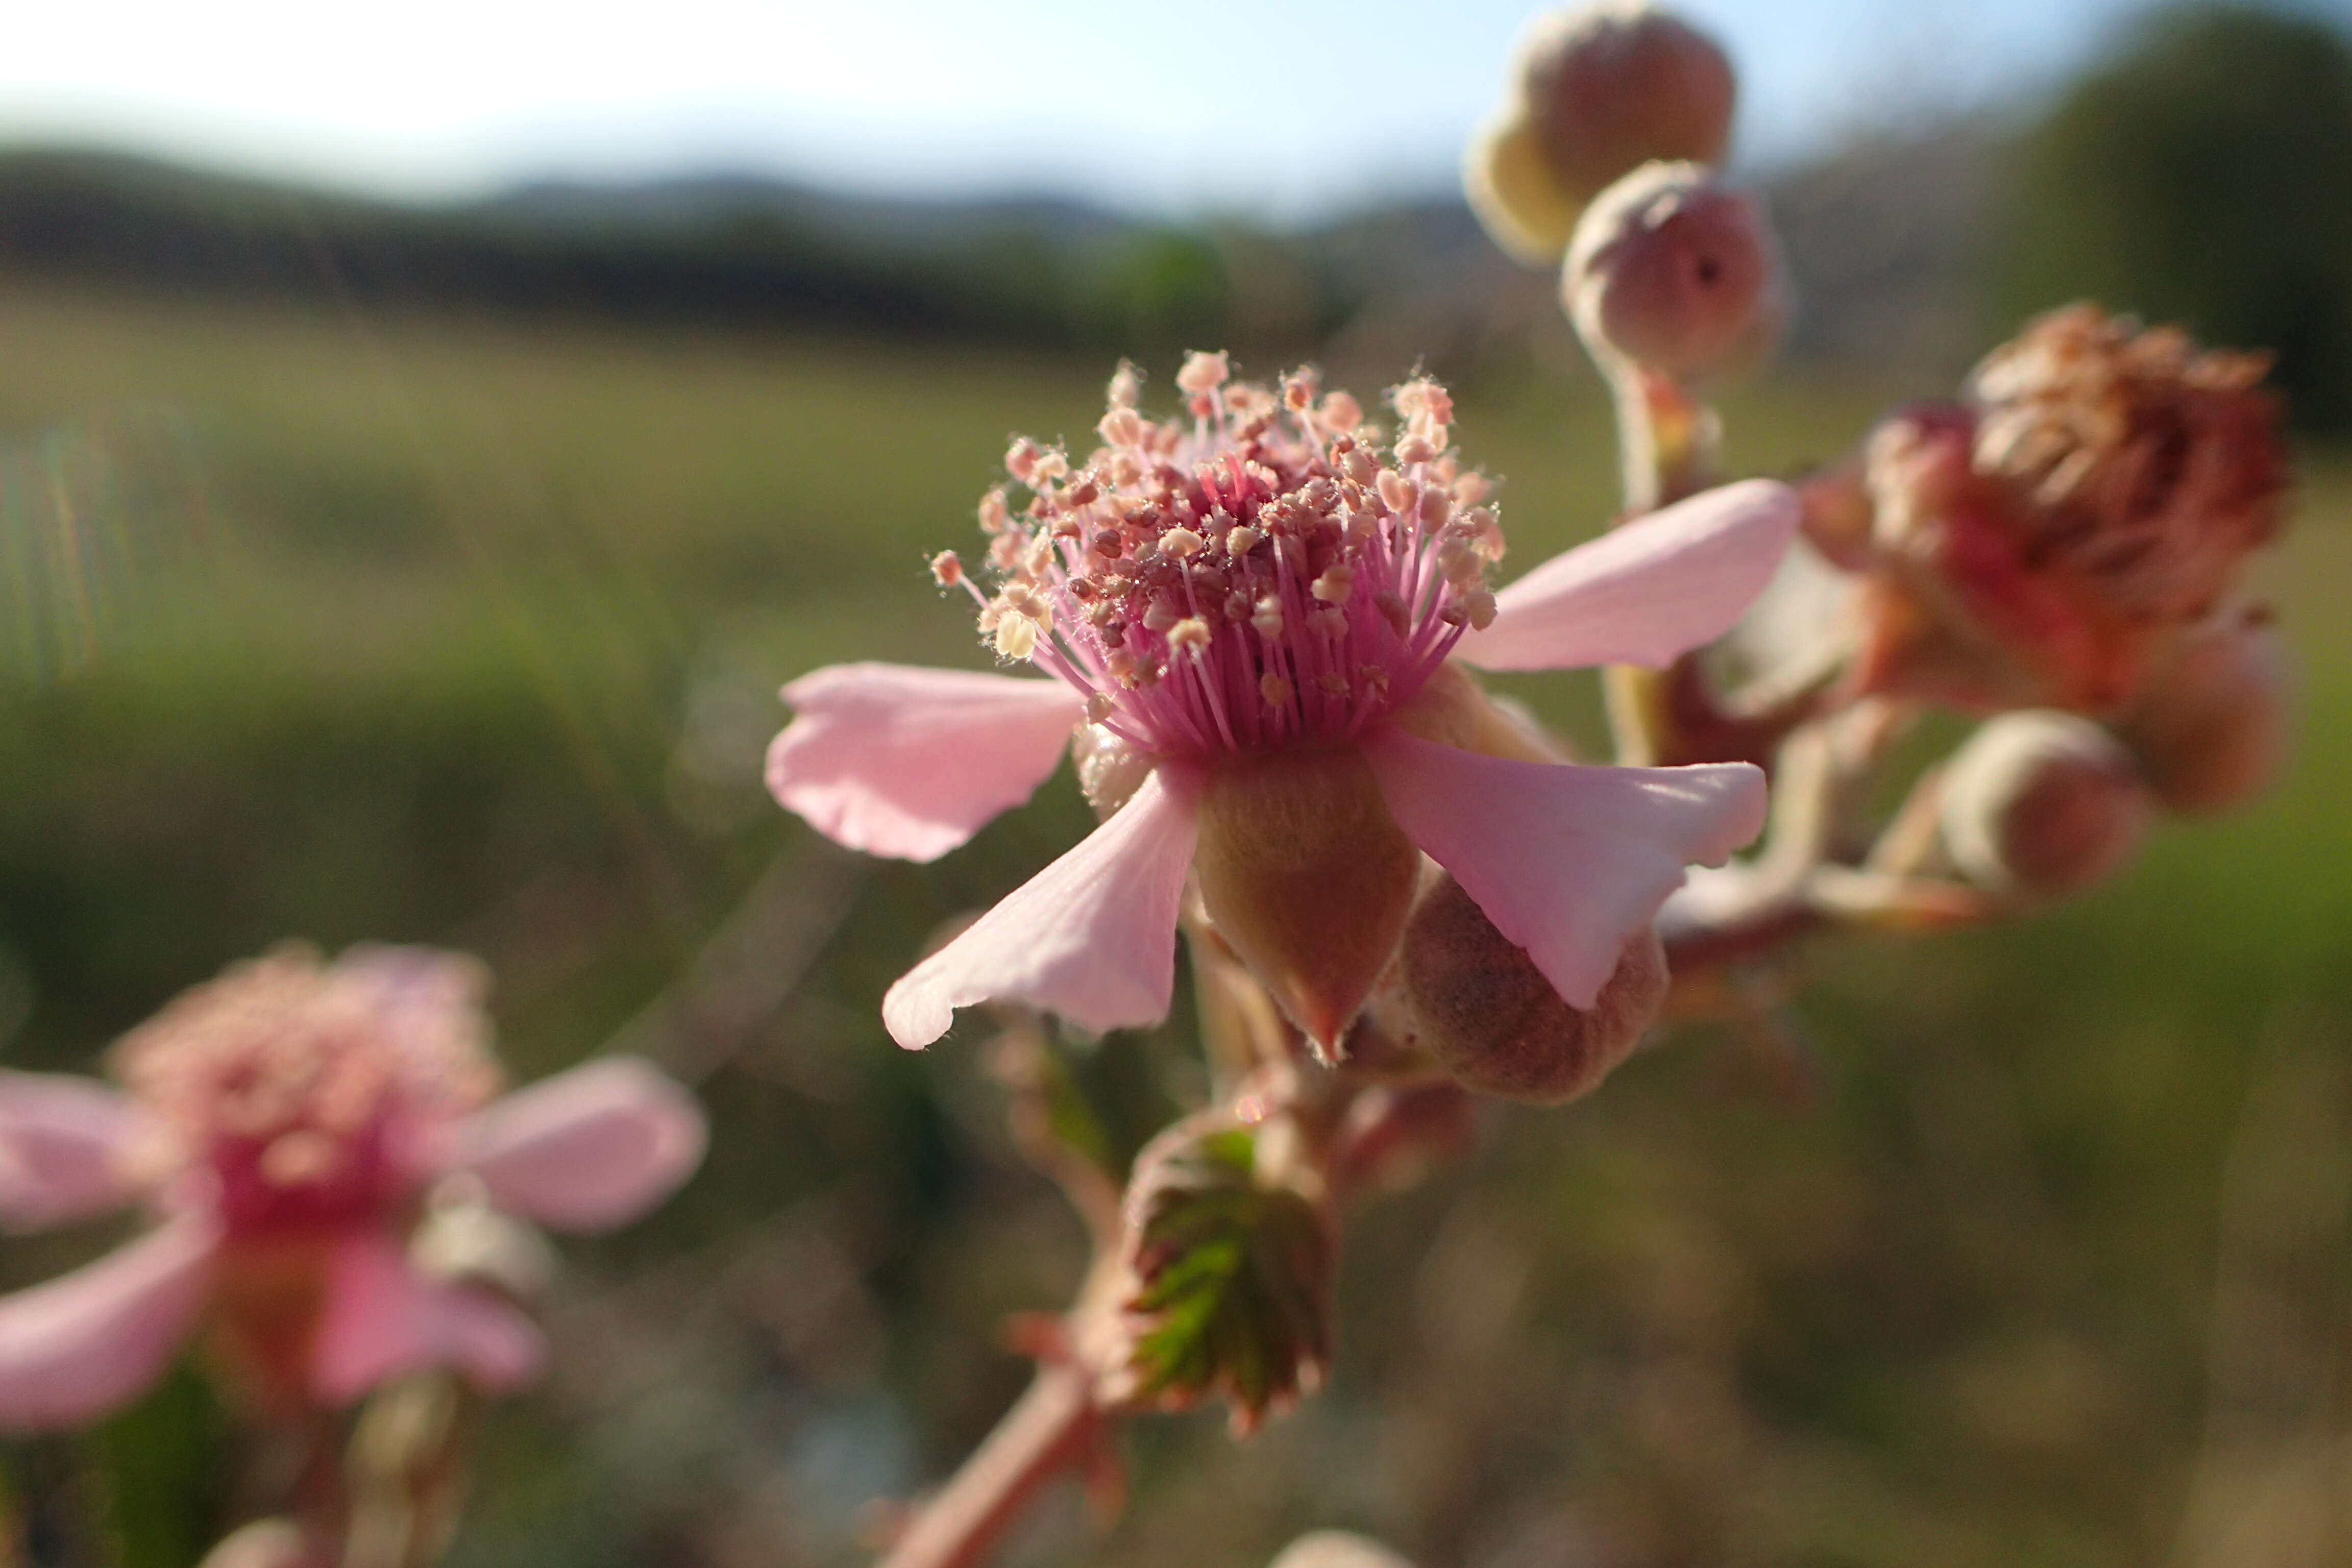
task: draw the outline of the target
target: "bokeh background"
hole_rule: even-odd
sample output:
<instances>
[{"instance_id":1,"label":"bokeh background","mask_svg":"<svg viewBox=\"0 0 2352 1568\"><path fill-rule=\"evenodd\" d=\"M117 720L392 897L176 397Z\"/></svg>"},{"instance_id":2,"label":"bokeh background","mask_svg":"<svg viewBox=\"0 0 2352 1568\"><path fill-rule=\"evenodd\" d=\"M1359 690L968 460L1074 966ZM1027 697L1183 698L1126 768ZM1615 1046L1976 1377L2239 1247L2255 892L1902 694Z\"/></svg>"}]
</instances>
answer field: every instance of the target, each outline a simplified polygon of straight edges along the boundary
<instances>
[{"instance_id":1,"label":"bokeh background","mask_svg":"<svg viewBox=\"0 0 2352 1568\"><path fill-rule=\"evenodd\" d=\"M506 1058L527 1079L608 1047L644 1051L700 1086L717 1129L708 1169L656 1218L566 1252L550 1384L490 1420L455 1563L790 1568L861 1562L878 1500L934 1483L974 1444L1026 1379L998 1324L1066 1300L1084 1259L1077 1222L1015 1154L974 1041L905 1055L878 1028L877 997L934 927L1038 868L1085 820L1067 777L937 868L861 864L767 803L757 775L784 679L850 657L982 665L966 611L930 586L925 555L962 545L1008 432L1083 436L1122 353L1165 387L1182 348L1223 343L1259 374L1311 356L1367 394L1422 362L1456 385L1465 452L1494 473L1522 563L1596 531L1613 503L1605 401L1549 299L1479 236L1449 182L1524 17L1517 5L1114 8L704 4L628 18L488 1L325 17L275 5L59 7L13 16L0 92L0 1038L8 1066L77 1069L176 991L282 938L429 942L488 960ZM1787 358L1727 405L1733 466L1772 473L1841 453L1889 402L1937 393L2028 311L2084 293L2278 355L2302 445L2296 528L2264 575L2301 664L2302 740L2276 795L2234 820L2164 827L2139 865L2098 894L1996 932L1820 948L1778 1044L1703 1031L1666 1037L1574 1108L1493 1108L1475 1153L1351 1226L1333 1385L1241 1447L1213 1414L1135 1424L1129 1506L1108 1526L1058 1495L1019 1534L1010 1563L1251 1568L1307 1527L1368 1529L1435 1568L1783 1564L1820 1568L2292 1568L2352 1563L2352 10L1718 2L1696 7L1748 70L1741 166L1772 204L1804 307ZM3 1562L183 1568L240 1514L236 1425L192 1369L89 1435L5 1443ZM1105 1040L1081 1067L1129 1146L1201 1088L1179 1018L1163 1035ZM111 1240L100 1228L0 1242L0 1281L40 1279ZM1595 694L1562 678L1512 689L1590 736Z\"/></svg>"}]
</instances>

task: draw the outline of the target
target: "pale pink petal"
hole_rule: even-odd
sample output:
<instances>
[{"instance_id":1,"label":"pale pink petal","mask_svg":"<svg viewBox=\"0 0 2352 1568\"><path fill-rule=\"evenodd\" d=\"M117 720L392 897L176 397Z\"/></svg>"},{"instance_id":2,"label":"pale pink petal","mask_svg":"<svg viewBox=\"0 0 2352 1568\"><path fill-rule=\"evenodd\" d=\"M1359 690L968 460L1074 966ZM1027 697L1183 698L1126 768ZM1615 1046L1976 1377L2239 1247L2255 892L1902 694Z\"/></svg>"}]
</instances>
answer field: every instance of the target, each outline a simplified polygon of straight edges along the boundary
<instances>
[{"instance_id":1,"label":"pale pink petal","mask_svg":"<svg viewBox=\"0 0 2352 1568\"><path fill-rule=\"evenodd\" d=\"M698 1106L684 1089L642 1059L620 1058L591 1063L541 1081L498 1100L459 1125L453 1167L468 1170L485 1183L494 1205L559 1229L593 1230L625 1224L657 1205L690 1175L705 1151L705 1121Z\"/></svg>"},{"instance_id":2,"label":"pale pink petal","mask_svg":"<svg viewBox=\"0 0 2352 1568\"><path fill-rule=\"evenodd\" d=\"M485 1391L504 1393L536 1377L545 1348L538 1330L520 1310L487 1291L432 1279L413 1268L399 1245L386 1236L366 1231L339 1241L331 1261L326 1300L312 1350L311 1374L314 1390L329 1403L343 1404L402 1374L431 1367L457 1367Z\"/></svg>"},{"instance_id":3,"label":"pale pink petal","mask_svg":"<svg viewBox=\"0 0 2352 1568\"><path fill-rule=\"evenodd\" d=\"M820 669L785 687L783 695L797 715L770 747L766 777L773 796L835 841L867 853L924 862L959 847L994 816L1024 802L1054 770L1083 713L1083 700L1062 681L862 662Z\"/></svg>"},{"instance_id":4,"label":"pale pink petal","mask_svg":"<svg viewBox=\"0 0 2352 1568\"><path fill-rule=\"evenodd\" d=\"M0 1071L0 1227L19 1232L51 1227L122 1206L134 1195L127 1178L124 1157L139 1120L129 1100L98 1082L83 1077Z\"/></svg>"},{"instance_id":5,"label":"pale pink petal","mask_svg":"<svg viewBox=\"0 0 2352 1568\"><path fill-rule=\"evenodd\" d=\"M1801 509L1793 490L1775 481L1758 479L1725 486L1625 523L1542 564L1496 595L1496 615L1488 627L1465 636L1456 653L1466 663L1492 669L1555 669L1619 663L1657 667L1727 632L1770 581L1798 526Z\"/></svg>"},{"instance_id":6,"label":"pale pink petal","mask_svg":"<svg viewBox=\"0 0 2352 1568\"><path fill-rule=\"evenodd\" d=\"M1588 1008L1614 970L1625 940L1651 919L1693 863L1717 864L1762 830L1767 789L1761 771L1746 763L1648 769L1523 763L1456 750L1388 731L1364 745L1390 811L1414 844L1449 870L1505 936L1523 948L1570 1005Z\"/></svg>"},{"instance_id":7,"label":"pale pink petal","mask_svg":"<svg viewBox=\"0 0 2352 1568\"><path fill-rule=\"evenodd\" d=\"M887 1028L901 1046L919 1049L948 1031L955 1009L992 998L1049 1010L1089 1031L1155 1023L1167 1014L1173 983L1174 936L1180 900L1198 836L1194 784L1162 764L1109 820L890 987L882 1005Z\"/></svg>"},{"instance_id":8,"label":"pale pink petal","mask_svg":"<svg viewBox=\"0 0 2352 1568\"><path fill-rule=\"evenodd\" d=\"M74 1426L100 1416L131 1401L160 1376L194 1323L206 1299L218 1230L208 1217L183 1216L66 1276L0 1299L0 1429L18 1431Z\"/></svg>"}]
</instances>

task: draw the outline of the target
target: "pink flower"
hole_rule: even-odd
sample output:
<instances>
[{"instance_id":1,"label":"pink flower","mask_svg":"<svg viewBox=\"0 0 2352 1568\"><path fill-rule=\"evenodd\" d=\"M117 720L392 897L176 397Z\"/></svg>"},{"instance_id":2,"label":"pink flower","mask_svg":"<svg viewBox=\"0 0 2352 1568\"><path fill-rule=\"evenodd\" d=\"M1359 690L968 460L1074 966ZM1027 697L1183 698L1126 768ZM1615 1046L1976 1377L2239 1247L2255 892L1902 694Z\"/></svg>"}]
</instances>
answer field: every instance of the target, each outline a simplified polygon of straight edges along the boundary
<instances>
[{"instance_id":1,"label":"pink flower","mask_svg":"<svg viewBox=\"0 0 2352 1568\"><path fill-rule=\"evenodd\" d=\"M419 949L358 947L327 966L308 950L288 947L190 991L118 1044L111 1063L124 1090L72 1077L0 1072L0 1226L29 1231L143 1204L159 1222L138 1238L70 1275L0 1299L0 1428L18 1430L79 1424L131 1399L153 1380L200 1322L209 1320L220 1348L265 1401L342 1404L387 1379L426 1365L454 1365L492 1391L515 1386L535 1374L542 1347L530 1321L497 1295L434 1279L410 1266L405 1244L429 1186L460 1173L495 1207L564 1230L624 1224L668 1194L698 1163L705 1136L700 1112L684 1092L645 1063L623 1058L585 1065L500 1100L481 1000L487 975L470 959Z\"/></svg>"},{"instance_id":2,"label":"pink flower","mask_svg":"<svg viewBox=\"0 0 2352 1568\"><path fill-rule=\"evenodd\" d=\"M1763 776L1745 764L1630 770L1521 761L1480 733L1484 701L1450 659L1506 671L1666 661L1724 633L1770 578L1797 524L1795 497L1773 482L1737 484L1642 519L1545 564L1497 595L1484 582L1504 542L1481 476L1461 472L1449 447L1450 398L1426 379L1394 390L1401 432L1385 443L1347 396L1295 375L1277 394L1226 381L1223 356L1194 355L1179 377L1192 420L1150 422L1133 409L1133 372L1115 379L1099 448L1083 463L1020 440L1007 468L1033 499L1016 513L999 489L981 507L999 591L983 596L951 554L934 563L942 583L968 586L999 657L1034 664L1049 680L861 663L820 669L785 688L797 716L771 749L767 779L778 800L850 847L925 862L947 852L1041 784L1078 728L1088 794L1115 811L1098 829L891 987L883 1016L899 1044L919 1048L947 1031L954 1010L990 998L1021 1001L1096 1030L1155 1022L1169 1007L1180 900L1191 877L1213 921L1311 1039L1334 1047L1395 948L1423 852L1445 868L1572 1005L1587 1007L1690 861L1718 863L1761 829Z\"/></svg>"}]
</instances>

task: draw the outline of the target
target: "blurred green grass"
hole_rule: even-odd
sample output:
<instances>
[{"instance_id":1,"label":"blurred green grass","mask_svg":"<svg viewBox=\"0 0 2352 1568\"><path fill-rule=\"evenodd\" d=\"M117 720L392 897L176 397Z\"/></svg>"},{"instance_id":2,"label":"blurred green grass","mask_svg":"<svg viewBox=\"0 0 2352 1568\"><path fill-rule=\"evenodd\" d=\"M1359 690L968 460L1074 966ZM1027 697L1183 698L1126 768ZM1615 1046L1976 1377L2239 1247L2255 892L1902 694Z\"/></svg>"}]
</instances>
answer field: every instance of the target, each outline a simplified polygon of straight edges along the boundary
<instances>
[{"instance_id":1,"label":"blurred green grass","mask_svg":"<svg viewBox=\"0 0 2352 1568\"><path fill-rule=\"evenodd\" d=\"M489 960L507 1056L529 1078L622 1033L700 1076L718 1131L707 1172L659 1218L582 1248L553 1314L558 1376L491 1423L460 1563L562 1565L856 1562L865 1501L934 1479L984 1430L1024 1376L992 1337L1003 1313L1061 1302L1082 1261L1076 1226L1013 1157L970 1041L908 1057L882 1037L876 999L938 921L1000 893L1068 842L1084 815L1066 780L939 867L853 868L764 802L757 774L781 680L837 658L982 664L964 609L930 586L923 558L975 541L971 511L1013 431L1087 437L1108 367L976 350L218 307L11 286L0 306L0 1015L13 1066L76 1067L178 989L280 938L436 942ZM1059 1503L1022 1537L1018 1562L1255 1564L1301 1528L1355 1524L1441 1564L2266 1564L2352 1561L2352 467L2312 458L2296 533L2268 574L2303 669L2303 741L2278 795L2239 819L2169 826L2118 884L2002 931L1825 948L1795 1016L1817 1087L1802 1108L1761 1090L1749 1047L1699 1031L1648 1054L1570 1110L1497 1110L1477 1155L1355 1224L1335 1386L1245 1447L1207 1417L1139 1426L1133 1506L1104 1542ZM1599 527L1614 482L1598 388L1497 364L1457 386L1466 455L1497 475L1517 570ZM51 1513L145 1517L128 1562L184 1561L222 1417L184 1382L113 1425L99 1446L15 1445L14 1475ZM1727 408L1734 466L1770 472L1841 450L1884 402L1939 388L1780 380L1743 392ZM1139 1132L1191 1088L1180 1021L1160 1040L1113 1039L1089 1067ZM0 1278L37 1279L104 1241L87 1234L0 1249ZM1556 721L1590 734L1597 706L1581 679L1513 683ZM1407 368L1339 365L1333 380L1370 393Z\"/></svg>"}]
</instances>

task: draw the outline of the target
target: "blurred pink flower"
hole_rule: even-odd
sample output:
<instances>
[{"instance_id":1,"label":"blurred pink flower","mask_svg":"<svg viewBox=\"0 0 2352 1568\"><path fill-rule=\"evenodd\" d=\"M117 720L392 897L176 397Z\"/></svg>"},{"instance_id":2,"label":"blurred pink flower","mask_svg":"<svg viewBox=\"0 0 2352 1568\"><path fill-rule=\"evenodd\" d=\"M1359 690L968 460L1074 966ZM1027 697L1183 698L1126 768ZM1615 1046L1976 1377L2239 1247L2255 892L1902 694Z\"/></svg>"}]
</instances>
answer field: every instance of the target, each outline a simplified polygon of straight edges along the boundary
<instances>
[{"instance_id":1,"label":"blurred pink flower","mask_svg":"<svg viewBox=\"0 0 2352 1568\"><path fill-rule=\"evenodd\" d=\"M188 992L117 1045L111 1064L124 1090L73 1077L0 1072L0 1226L25 1232L143 1204L160 1223L121 1248L61 1279L0 1299L0 1429L52 1427L87 1421L138 1395L204 1320L263 1399L340 1404L412 1369L451 1364L491 1391L514 1387L536 1374L542 1344L529 1318L497 1294L432 1278L410 1265L405 1243L430 1186L460 1175L494 1207L564 1230L624 1224L668 1195L698 1165L705 1141L701 1113L684 1091L641 1060L595 1061L494 1101L499 1080L480 1003L487 976L473 960L425 949L361 947L325 965L310 951L289 946Z\"/></svg>"},{"instance_id":2,"label":"blurred pink flower","mask_svg":"<svg viewBox=\"0 0 2352 1568\"><path fill-rule=\"evenodd\" d=\"M1735 484L1636 521L1548 563L1496 595L1484 583L1503 542L1482 475L1461 472L1448 444L1452 401L1433 381L1413 380L1392 393L1401 431L1384 443L1350 398L1295 376L1278 393L1226 382L1223 355L1194 355L1177 380L1192 418L1153 423L1134 411L1134 374L1123 367L1099 429L1106 444L1076 468L1062 452L1016 441L1007 468L1034 499L1017 514L997 490L981 507L1001 588L983 596L950 554L934 563L941 583L969 587L995 650L1057 679L1042 680L867 663L822 668L785 688L797 716L770 750L767 782L780 801L845 846L925 862L1034 793L1080 727L1082 772L1106 823L890 988L883 1016L899 1044L919 1048L948 1030L955 1009L990 998L1028 1003L1095 1030L1155 1022L1168 1010L1180 898L1196 868L1211 914L1314 1040L1334 1046L1401 932L1419 850L1444 865L1572 1006L1590 1006L1625 947L1694 861L1718 862L1760 830L1765 781L1746 764L1643 769L1566 765L1485 753L1473 714L1484 707L1447 659L1505 671L1664 662L1726 632L1772 575L1797 525L1794 495L1770 481ZM1251 942L1269 952L1353 945L1345 974L1267 977ZM1255 910L1232 892L1282 884Z\"/></svg>"}]
</instances>

